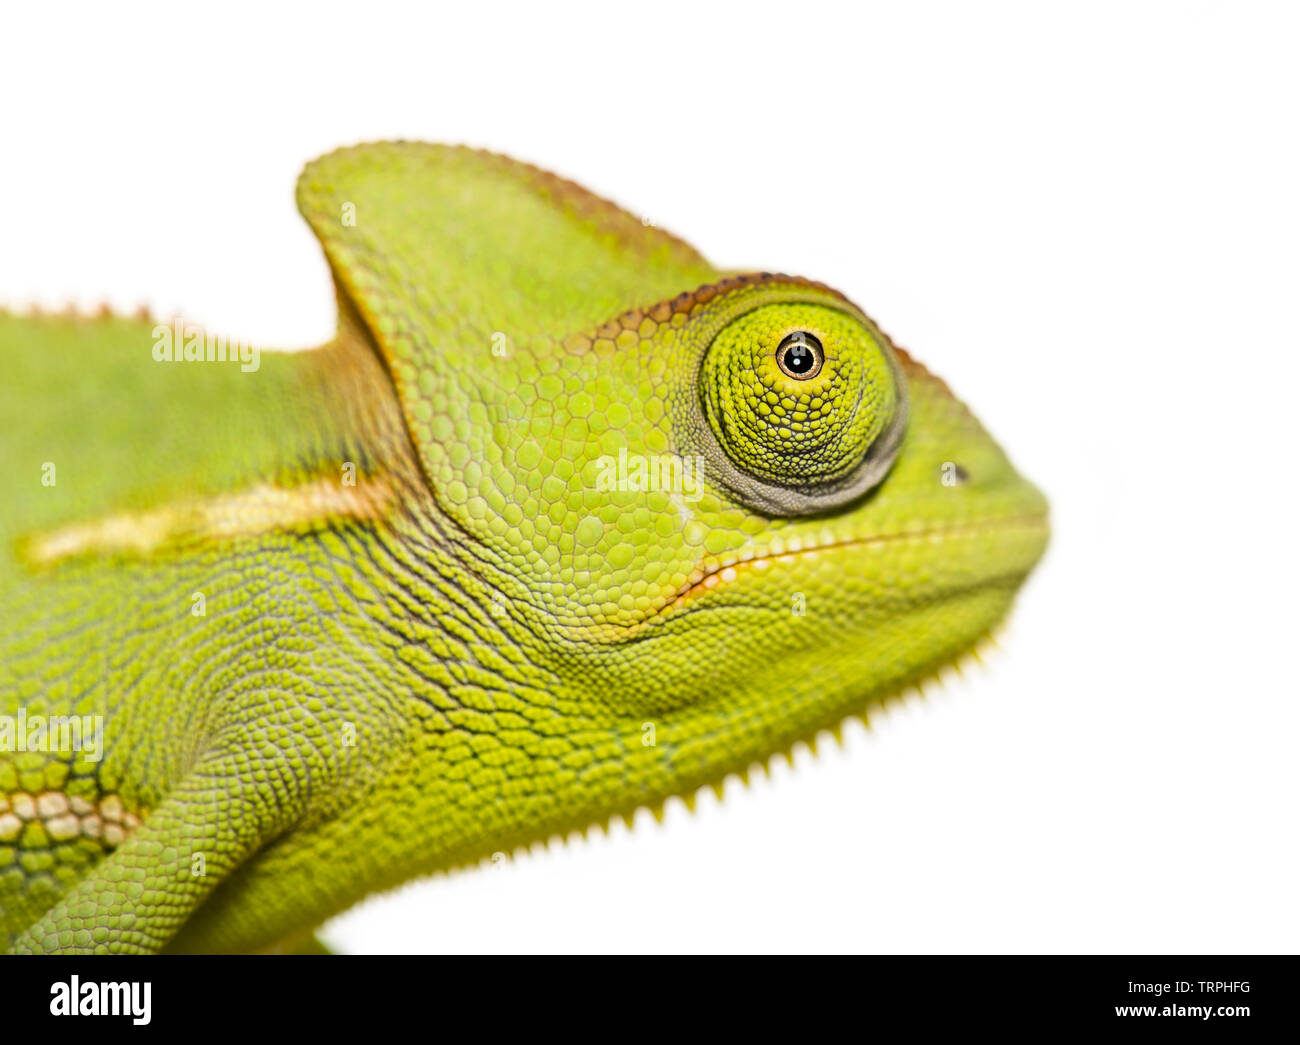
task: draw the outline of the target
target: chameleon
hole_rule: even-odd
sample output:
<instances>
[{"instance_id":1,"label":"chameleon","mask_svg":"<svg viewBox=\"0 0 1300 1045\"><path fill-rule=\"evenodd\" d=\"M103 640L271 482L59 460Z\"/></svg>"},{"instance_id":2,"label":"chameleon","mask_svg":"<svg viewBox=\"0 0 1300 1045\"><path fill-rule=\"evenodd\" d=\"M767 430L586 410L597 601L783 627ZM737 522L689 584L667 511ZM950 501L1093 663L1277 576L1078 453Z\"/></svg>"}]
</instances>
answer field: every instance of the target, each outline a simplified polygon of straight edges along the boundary
<instances>
[{"instance_id":1,"label":"chameleon","mask_svg":"<svg viewBox=\"0 0 1300 1045\"><path fill-rule=\"evenodd\" d=\"M318 926L367 895L693 795L868 711L969 655L1000 623L1049 540L1048 504L956 396L839 291L801 276L717 269L683 240L558 176L492 152L398 140L346 147L309 163L297 181L296 203L323 247L339 311L335 338L317 349L266 352L193 324L136 314L0 313L0 467L6 484L0 523L0 939L12 953L315 952Z\"/></svg>"}]
</instances>

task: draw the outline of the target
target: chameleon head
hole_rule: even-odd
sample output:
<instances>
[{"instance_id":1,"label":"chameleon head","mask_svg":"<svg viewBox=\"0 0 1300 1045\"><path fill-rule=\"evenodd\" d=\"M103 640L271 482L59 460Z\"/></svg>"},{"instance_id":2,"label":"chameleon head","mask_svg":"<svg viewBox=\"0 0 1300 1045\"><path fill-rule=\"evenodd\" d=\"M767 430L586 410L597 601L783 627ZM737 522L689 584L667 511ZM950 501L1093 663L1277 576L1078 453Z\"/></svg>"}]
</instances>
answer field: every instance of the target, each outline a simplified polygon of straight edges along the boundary
<instances>
[{"instance_id":1,"label":"chameleon head","mask_svg":"<svg viewBox=\"0 0 1300 1045\"><path fill-rule=\"evenodd\" d=\"M152 383L138 375L184 374L106 351L120 325L85 342L130 393L103 431L133 431L132 447L178 446L210 416L255 433L234 455L184 461L165 478L219 483L237 459L257 464L258 483L201 500L72 525L42 536L15 591L17 676L0 655L0 689L99 710L101 695L123 726L94 772L30 778L28 762L8 765L27 805L0 806L0 841L19 839L21 867L0 872L0 906L20 894L17 921L0 909L0 939L18 929L17 950L243 949L290 939L369 890L551 837L722 779L877 702L959 656L996 624L1046 544L1045 502L946 387L895 347L857 306L826 286L778 274L723 275L683 242L550 174L473 150L391 142L340 151L309 165L298 184L299 204L323 243L340 293L340 336L316 356L270 364L255 385ZM70 788L98 785L147 813L134 836L101 830L109 855L74 886L87 852L68 864L50 845L89 833ZM215 614L178 630L170 591L189 591L211 577ZM159 427L115 423L160 390L187 389ZM105 551L114 573L101 575L81 551Z\"/></svg>"},{"instance_id":2,"label":"chameleon head","mask_svg":"<svg viewBox=\"0 0 1300 1045\"><path fill-rule=\"evenodd\" d=\"M1046 503L1036 488L1019 476L981 425L941 382L895 347L855 305L828 288L795 278L758 273L719 281L620 317L605 330L534 349L516 371L537 393L517 418L496 433L502 464L526 500L517 517L495 527L511 560L529 564L527 588L550 594L529 625L553 636L576 686L590 683L590 697L649 720L673 722L675 716L745 715L757 730L797 736L837 720L960 656L996 625L1047 543ZM467 526L478 513L461 509Z\"/></svg>"},{"instance_id":3,"label":"chameleon head","mask_svg":"<svg viewBox=\"0 0 1300 1045\"><path fill-rule=\"evenodd\" d=\"M843 718L957 658L994 627L1046 545L1046 503L945 385L903 354L849 299L819 283L767 273L724 277L685 244L568 183L498 156L394 143L333 154L306 171L299 202L324 242L343 294L355 302L388 365L437 512L446 519L481 598L495 600L502 631L569 706L633 739L644 723L656 725L656 764L688 782L760 757ZM355 200L355 226L336 220L345 202Z\"/></svg>"}]
</instances>

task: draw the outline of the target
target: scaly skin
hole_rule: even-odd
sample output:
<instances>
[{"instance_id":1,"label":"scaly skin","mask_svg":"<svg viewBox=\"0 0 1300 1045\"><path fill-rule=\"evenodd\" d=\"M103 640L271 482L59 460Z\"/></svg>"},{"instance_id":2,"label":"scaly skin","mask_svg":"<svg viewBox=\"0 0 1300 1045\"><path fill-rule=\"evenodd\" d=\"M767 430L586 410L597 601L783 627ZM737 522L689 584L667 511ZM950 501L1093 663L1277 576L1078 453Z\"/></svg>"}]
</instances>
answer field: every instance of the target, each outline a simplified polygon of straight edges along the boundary
<instances>
[{"instance_id":1,"label":"scaly skin","mask_svg":"<svg viewBox=\"0 0 1300 1045\"><path fill-rule=\"evenodd\" d=\"M324 245L338 286L339 336L317 352L264 355L253 374L223 362L155 362L148 319L0 316L0 457L7 491L0 528L0 715L102 715L103 759L69 751L0 752L0 933L15 952L230 951L280 947L372 891L693 791L839 722L958 658L999 621L1047 542L1046 503L943 384L893 346L847 298L816 283L772 274L724 277L688 246L569 183L499 156L404 142L344 149L307 167L298 203ZM699 461L699 486L611 489L601 474L621 453ZM816 338L819 371L804 380L781 345L789 333Z\"/></svg>"}]
</instances>

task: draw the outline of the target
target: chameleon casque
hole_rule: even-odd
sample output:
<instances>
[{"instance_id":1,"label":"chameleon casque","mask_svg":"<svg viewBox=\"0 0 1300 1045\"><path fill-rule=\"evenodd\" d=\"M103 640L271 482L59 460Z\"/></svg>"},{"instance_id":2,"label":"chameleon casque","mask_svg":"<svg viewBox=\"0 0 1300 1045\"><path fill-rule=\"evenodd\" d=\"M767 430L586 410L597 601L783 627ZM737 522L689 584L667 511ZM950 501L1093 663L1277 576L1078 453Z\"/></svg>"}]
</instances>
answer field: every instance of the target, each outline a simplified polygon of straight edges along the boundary
<instances>
[{"instance_id":1,"label":"chameleon casque","mask_svg":"<svg viewBox=\"0 0 1300 1045\"><path fill-rule=\"evenodd\" d=\"M0 939L15 952L305 951L318 924L370 892L694 792L867 709L969 652L1000 620L1048 541L1046 502L959 401L838 291L798 277L721 273L685 243L556 176L500 156L461 148L393 141L344 149L309 164L298 182L297 203L326 250L339 304L337 338L312 352L262 354L256 368L187 350L159 359L159 326L148 316L0 315L0 470Z\"/></svg>"}]
</instances>

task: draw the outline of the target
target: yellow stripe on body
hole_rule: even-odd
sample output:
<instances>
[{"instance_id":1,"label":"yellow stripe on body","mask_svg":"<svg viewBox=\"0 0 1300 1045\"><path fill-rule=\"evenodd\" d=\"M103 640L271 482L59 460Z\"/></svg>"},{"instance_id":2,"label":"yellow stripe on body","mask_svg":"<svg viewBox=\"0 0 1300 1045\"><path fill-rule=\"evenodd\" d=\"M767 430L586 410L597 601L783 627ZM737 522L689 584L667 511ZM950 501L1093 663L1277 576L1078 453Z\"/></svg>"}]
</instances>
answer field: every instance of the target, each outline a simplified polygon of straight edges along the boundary
<instances>
[{"instance_id":1,"label":"yellow stripe on body","mask_svg":"<svg viewBox=\"0 0 1300 1045\"><path fill-rule=\"evenodd\" d=\"M87 554L114 554L145 555L182 539L227 540L351 520L368 521L382 517L394 500L394 492L387 478L383 477L358 478L356 485L345 485L339 478L318 479L290 487L267 483L204 499L178 502L147 511L116 514L93 520L71 524L27 538L19 552L30 565L44 567L72 557Z\"/></svg>"}]
</instances>

